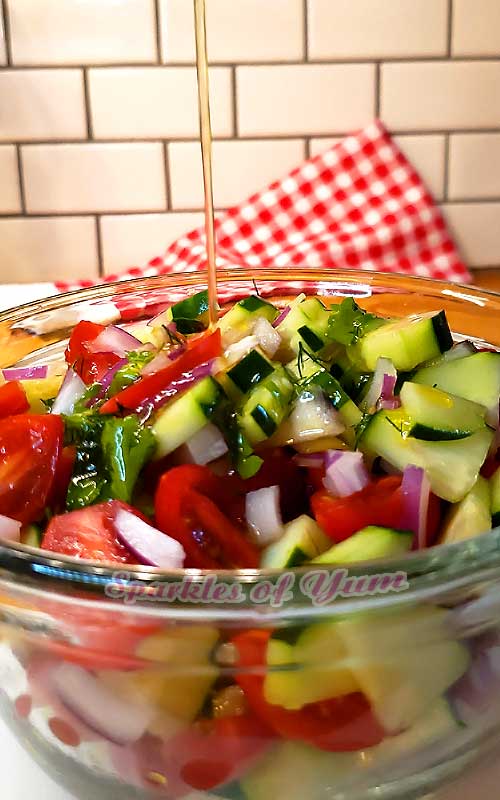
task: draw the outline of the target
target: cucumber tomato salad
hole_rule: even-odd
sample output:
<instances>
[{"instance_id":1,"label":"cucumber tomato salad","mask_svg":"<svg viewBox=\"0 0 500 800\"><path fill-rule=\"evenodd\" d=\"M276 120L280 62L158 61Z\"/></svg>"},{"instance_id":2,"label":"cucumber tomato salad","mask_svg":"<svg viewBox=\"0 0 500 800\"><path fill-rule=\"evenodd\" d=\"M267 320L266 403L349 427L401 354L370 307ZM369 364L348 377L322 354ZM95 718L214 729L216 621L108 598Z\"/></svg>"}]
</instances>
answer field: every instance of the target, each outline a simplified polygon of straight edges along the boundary
<instances>
[{"instance_id":1,"label":"cucumber tomato salad","mask_svg":"<svg viewBox=\"0 0 500 800\"><path fill-rule=\"evenodd\" d=\"M170 307L148 323L125 328L82 321L72 330L63 364L5 370L0 393L0 535L59 554L107 563L156 565L165 569L290 568L301 565L342 564L393 556L482 534L500 521L500 472L497 465L500 353L478 349L469 341L454 342L443 310L395 320L367 314L349 297L328 309L318 298L301 296L281 308L253 294L235 304L209 329L207 295L203 291ZM387 612L355 614L289 629L242 629L228 632L207 624L121 628L110 619L72 620L81 640L77 649L60 642L45 644L56 653L52 664L35 658L29 669L33 703L43 687L70 719L74 745L91 729L121 763L137 767L133 781L175 799L196 790L250 800L319 798L341 778L371 767L379 767L462 729L475 718L472 697L479 684L471 673L471 652L448 625L448 609L428 605Z\"/></svg>"}]
</instances>

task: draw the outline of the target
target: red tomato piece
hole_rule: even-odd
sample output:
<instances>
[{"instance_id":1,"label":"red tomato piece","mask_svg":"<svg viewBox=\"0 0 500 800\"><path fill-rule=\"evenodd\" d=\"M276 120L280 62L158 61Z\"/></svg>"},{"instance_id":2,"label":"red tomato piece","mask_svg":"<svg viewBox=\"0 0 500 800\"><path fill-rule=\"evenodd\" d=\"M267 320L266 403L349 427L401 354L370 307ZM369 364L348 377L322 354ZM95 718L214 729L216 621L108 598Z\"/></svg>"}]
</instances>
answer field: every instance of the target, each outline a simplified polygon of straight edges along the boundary
<instances>
[{"instance_id":1,"label":"red tomato piece","mask_svg":"<svg viewBox=\"0 0 500 800\"><path fill-rule=\"evenodd\" d=\"M402 496L400 490L402 476L390 476L379 479L375 482L370 484L360 491L346 497L333 497L325 489L315 493L311 499L311 505L315 518L326 534L336 542L340 542L368 525L376 525L397 528L402 517Z\"/></svg>"},{"instance_id":2,"label":"red tomato piece","mask_svg":"<svg viewBox=\"0 0 500 800\"><path fill-rule=\"evenodd\" d=\"M86 321L81 321L74 328L65 353L66 362L76 371L87 385L100 381L112 366L120 360L120 356L112 352L101 352L95 353L91 352L91 344L101 332L105 330L105 326L97 323Z\"/></svg>"},{"instance_id":3,"label":"red tomato piece","mask_svg":"<svg viewBox=\"0 0 500 800\"><path fill-rule=\"evenodd\" d=\"M25 524L39 520L42 516L52 489L62 446L64 429L62 419L56 415L35 415L22 414L14 416L6 417L0 420L0 514L11 517Z\"/></svg>"},{"instance_id":4,"label":"red tomato piece","mask_svg":"<svg viewBox=\"0 0 500 800\"><path fill-rule=\"evenodd\" d=\"M222 350L220 329L216 329L213 333L204 334L189 344L185 352L169 365L155 373L143 377L108 400L100 408L100 414L115 414L124 410L135 411L138 407L150 402L153 406L158 404L163 392L186 373L220 355Z\"/></svg>"},{"instance_id":5,"label":"red tomato piece","mask_svg":"<svg viewBox=\"0 0 500 800\"><path fill-rule=\"evenodd\" d=\"M359 692L349 694L329 700L309 704L297 711L290 711L279 706L270 704L265 700L263 688L265 676L267 647L270 636L270 631L254 630L245 632L232 639L239 653L238 666L243 668L236 676L236 680L242 689L253 712L278 735L286 739L304 741L321 749L336 752L346 752L373 746L383 740L385 734L375 717L365 696Z\"/></svg>"},{"instance_id":6,"label":"red tomato piece","mask_svg":"<svg viewBox=\"0 0 500 800\"><path fill-rule=\"evenodd\" d=\"M11 415L16 415L24 412L29 409L29 403L24 389L19 381L9 381L0 387L0 417L5 417Z\"/></svg>"},{"instance_id":7,"label":"red tomato piece","mask_svg":"<svg viewBox=\"0 0 500 800\"><path fill-rule=\"evenodd\" d=\"M76 558L82 558L102 562L136 563L131 554L118 538L114 526L114 519L118 508L124 508L129 511L137 514L136 510L117 500L114 500L53 517L46 530L41 545L43 549Z\"/></svg>"},{"instance_id":8,"label":"red tomato piece","mask_svg":"<svg viewBox=\"0 0 500 800\"><path fill-rule=\"evenodd\" d=\"M206 467L195 465L183 465L172 469L164 473L159 482L155 496L155 516L158 527L166 533L181 542L187 554L186 566L205 569L230 568L253 568L258 566L259 556L257 548L249 542L245 535L219 508L224 508L228 492L228 484L224 479L215 475Z\"/></svg>"},{"instance_id":9,"label":"red tomato piece","mask_svg":"<svg viewBox=\"0 0 500 800\"><path fill-rule=\"evenodd\" d=\"M64 509L69 483L72 475L76 453L76 448L73 446L67 446L62 449L59 460L57 464L55 476L51 493L46 504L54 511L63 511Z\"/></svg>"}]
</instances>

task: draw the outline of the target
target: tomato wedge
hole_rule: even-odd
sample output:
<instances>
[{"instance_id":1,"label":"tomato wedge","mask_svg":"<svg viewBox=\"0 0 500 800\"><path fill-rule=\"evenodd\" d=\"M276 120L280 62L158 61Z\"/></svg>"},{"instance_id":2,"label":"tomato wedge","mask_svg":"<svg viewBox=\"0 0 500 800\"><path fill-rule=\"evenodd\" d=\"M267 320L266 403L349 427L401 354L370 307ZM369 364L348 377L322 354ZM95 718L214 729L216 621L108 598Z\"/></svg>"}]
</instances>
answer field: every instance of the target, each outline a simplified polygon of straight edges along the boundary
<instances>
[{"instance_id":1,"label":"tomato wedge","mask_svg":"<svg viewBox=\"0 0 500 800\"><path fill-rule=\"evenodd\" d=\"M138 407L150 402L154 405L161 397L162 393L169 388L171 384L178 380L186 373L220 355L222 349L220 329L216 329L213 333L204 334L191 343L183 354L170 364L157 372L143 377L108 400L100 407L100 414L115 414L124 410L135 411Z\"/></svg>"},{"instance_id":2,"label":"tomato wedge","mask_svg":"<svg viewBox=\"0 0 500 800\"><path fill-rule=\"evenodd\" d=\"M5 417L11 415L16 415L24 412L29 409L29 402L27 398L26 393L19 381L9 381L0 387L0 417Z\"/></svg>"},{"instance_id":3,"label":"tomato wedge","mask_svg":"<svg viewBox=\"0 0 500 800\"><path fill-rule=\"evenodd\" d=\"M267 644L271 635L269 631L251 630L240 634L232 640L239 654L238 666L243 667L242 671L236 673L236 680L244 692L249 705L255 714L281 737L288 739L304 741L321 749L333 752L347 752L374 746L382 741L385 734L375 717L365 696L361 692L352 693L329 700L309 704L297 711L290 711L276 705L271 705L265 700L263 686L265 677Z\"/></svg>"},{"instance_id":4,"label":"tomato wedge","mask_svg":"<svg viewBox=\"0 0 500 800\"><path fill-rule=\"evenodd\" d=\"M95 353L90 350L93 342L106 326L88 321L81 321L74 328L65 353L66 362L72 367L87 385L100 381L112 366L122 359L113 352L101 352Z\"/></svg>"},{"instance_id":5,"label":"tomato wedge","mask_svg":"<svg viewBox=\"0 0 500 800\"><path fill-rule=\"evenodd\" d=\"M137 563L129 552L117 537L113 522L118 508L123 508L135 514L139 513L135 509L120 501L114 500L53 517L46 530L41 545L43 549L74 557L106 562Z\"/></svg>"},{"instance_id":6,"label":"tomato wedge","mask_svg":"<svg viewBox=\"0 0 500 800\"><path fill-rule=\"evenodd\" d=\"M54 511L60 512L64 510L65 503L69 484L72 474L76 455L76 448L73 446L67 446L62 449L56 469L52 490L46 504Z\"/></svg>"},{"instance_id":7,"label":"tomato wedge","mask_svg":"<svg viewBox=\"0 0 500 800\"><path fill-rule=\"evenodd\" d=\"M39 520L42 516L52 489L63 442L64 427L61 417L54 415L38 415L20 414L0 419L0 514L11 517L25 524Z\"/></svg>"},{"instance_id":8,"label":"tomato wedge","mask_svg":"<svg viewBox=\"0 0 500 800\"><path fill-rule=\"evenodd\" d=\"M196 465L183 465L169 470L160 478L155 497L155 516L158 527L166 533L181 542L186 552L187 558L185 566L206 569L231 568L254 568L258 566L259 556L257 548L249 542L243 531L227 517L219 508L225 506L228 494L228 485L226 481L212 473L209 468Z\"/></svg>"}]
</instances>

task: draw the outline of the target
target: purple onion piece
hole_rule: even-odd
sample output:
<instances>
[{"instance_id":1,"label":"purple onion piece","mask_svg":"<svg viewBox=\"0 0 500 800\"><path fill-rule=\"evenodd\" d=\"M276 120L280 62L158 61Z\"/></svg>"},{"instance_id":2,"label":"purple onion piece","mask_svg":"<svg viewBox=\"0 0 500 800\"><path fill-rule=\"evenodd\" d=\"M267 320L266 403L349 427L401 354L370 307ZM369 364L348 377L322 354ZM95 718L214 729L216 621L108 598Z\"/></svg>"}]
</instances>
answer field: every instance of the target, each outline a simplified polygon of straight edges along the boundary
<instances>
[{"instance_id":1,"label":"purple onion piece","mask_svg":"<svg viewBox=\"0 0 500 800\"><path fill-rule=\"evenodd\" d=\"M275 328L286 318L291 309L290 306L285 306L281 311L278 316L271 325Z\"/></svg>"},{"instance_id":2,"label":"purple onion piece","mask_svg":"<svg viewBox=\"0 0 500 800\"><path fill-rule=\"evenodd\" d=\"M182 568L185 560L185 551L180 543L166 534L151 526L143 520L130 512L119 508L114 521L114 527L120 540L137 559L140 564L168 569Z\"/></svg>"},{"instance_id":3,"label":"purple onion piece","mask_svg":"<svg viewBox=\"0 0 500 800\"><path fill-rule=\"evenodd\" d=\"M421 549L427 547L427 523L430 493L430 484L424 469L410 464L404 469L401 487L403 499L403 517L400 527L413 531L416 536L416 548Z\"/></svg>"},{"instance_id":4,"label":"purple onion piece","mask_svg":"<svg viewBox=\"0 0 500 800\"><path fill-rule=\"evenodd\" d=\"M312 468L323 468L325 461L325 454L320 452L319 453L305 454L298 454L293 456L293 460L296 465L301 467Z\"/></svg>"},{"instance_id":5,"label":"purple onion piece","mask_svg":"<svg viewBox=\"0 0 500 800\"><path fill-rule=\"evenodd\" d=\"M191 371L185 373L178 379L172 382L164 389L155 396L144 401L136 406L136 412L144 419L167 402L170 398L183 391L199 380L210 375L211 375L214 361L213 359L196 367Z\"/></svg>"},{"instance_id":6,"label":"purple onion piece","mask_svg":"<svg viewBox=\"0 0 500 800\"><path fill-rule=\"evenodd\" d=\"M8 381L17 381L33 379L43 379L47 377L48 371L48 365L36 365L38 366L20 367L16 367L3 369L3 377Z\"/></svg>"},{"instance_id":7,"label":"purple onion piece","mask_svg":"<svg viewBox=\"0 0 500 800\"><path fill-rule=\"evenodd\" d=\"M349 451L327 451L326 461L327 465L325 477L323 481L325 488L335 496L343 497L348 496L361 490L369 483L369 475L364 464L362 453Z\"/></svg>"},{"instance_id":8,"label":"purple onion piece","mask_svg":"<svg viewBox=\"0 0 500 800\"><path fill-rule=\"evenodd\" d=\"M72 368L68 368L62 384L56 397L51 410L51 414L71 414L77 401L82 398L87 388L85 384L78 374Z\"/></svg>"},{"instance_id":9,"label":"purple onion piece","mask_svg":"<svg viewBox=\"0 0 500 800\"><path fill-rule=\"evenodd\" d=\"M119 327L111 325L101 332L92 343L90 348L92 352L112 352L119 356L124 356L131 351L144 346L142 342L131 334Z\"/></svg>"}]
</instances>

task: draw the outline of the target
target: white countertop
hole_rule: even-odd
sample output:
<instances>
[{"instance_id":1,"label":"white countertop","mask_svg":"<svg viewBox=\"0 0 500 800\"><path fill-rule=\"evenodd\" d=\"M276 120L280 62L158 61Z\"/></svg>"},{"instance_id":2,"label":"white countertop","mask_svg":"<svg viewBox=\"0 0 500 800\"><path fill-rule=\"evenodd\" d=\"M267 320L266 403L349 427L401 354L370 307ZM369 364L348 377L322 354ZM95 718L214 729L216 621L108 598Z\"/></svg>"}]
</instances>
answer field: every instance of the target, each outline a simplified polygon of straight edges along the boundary
<instances>
[{"instance_id":1,"label":"white countertop","mask_svg":"<svg viewBox=\"0 0 500 800\"><path fill-rule=\"evenodd\" d=\"M9 732L4 722L0 719L0 777L1 795L8 800L31 800L35 797L39 800L75 800L75 798L57 786L38 766ZM447 790L431 796L427 796L426 800L494 800L499 796L500 774L500 762L496 765L489 765L475 771ZM5 285L0 288L0 310L49 295L54 294L55 290L51 283L27 285Z\"/></svg>"}]
</instances>

